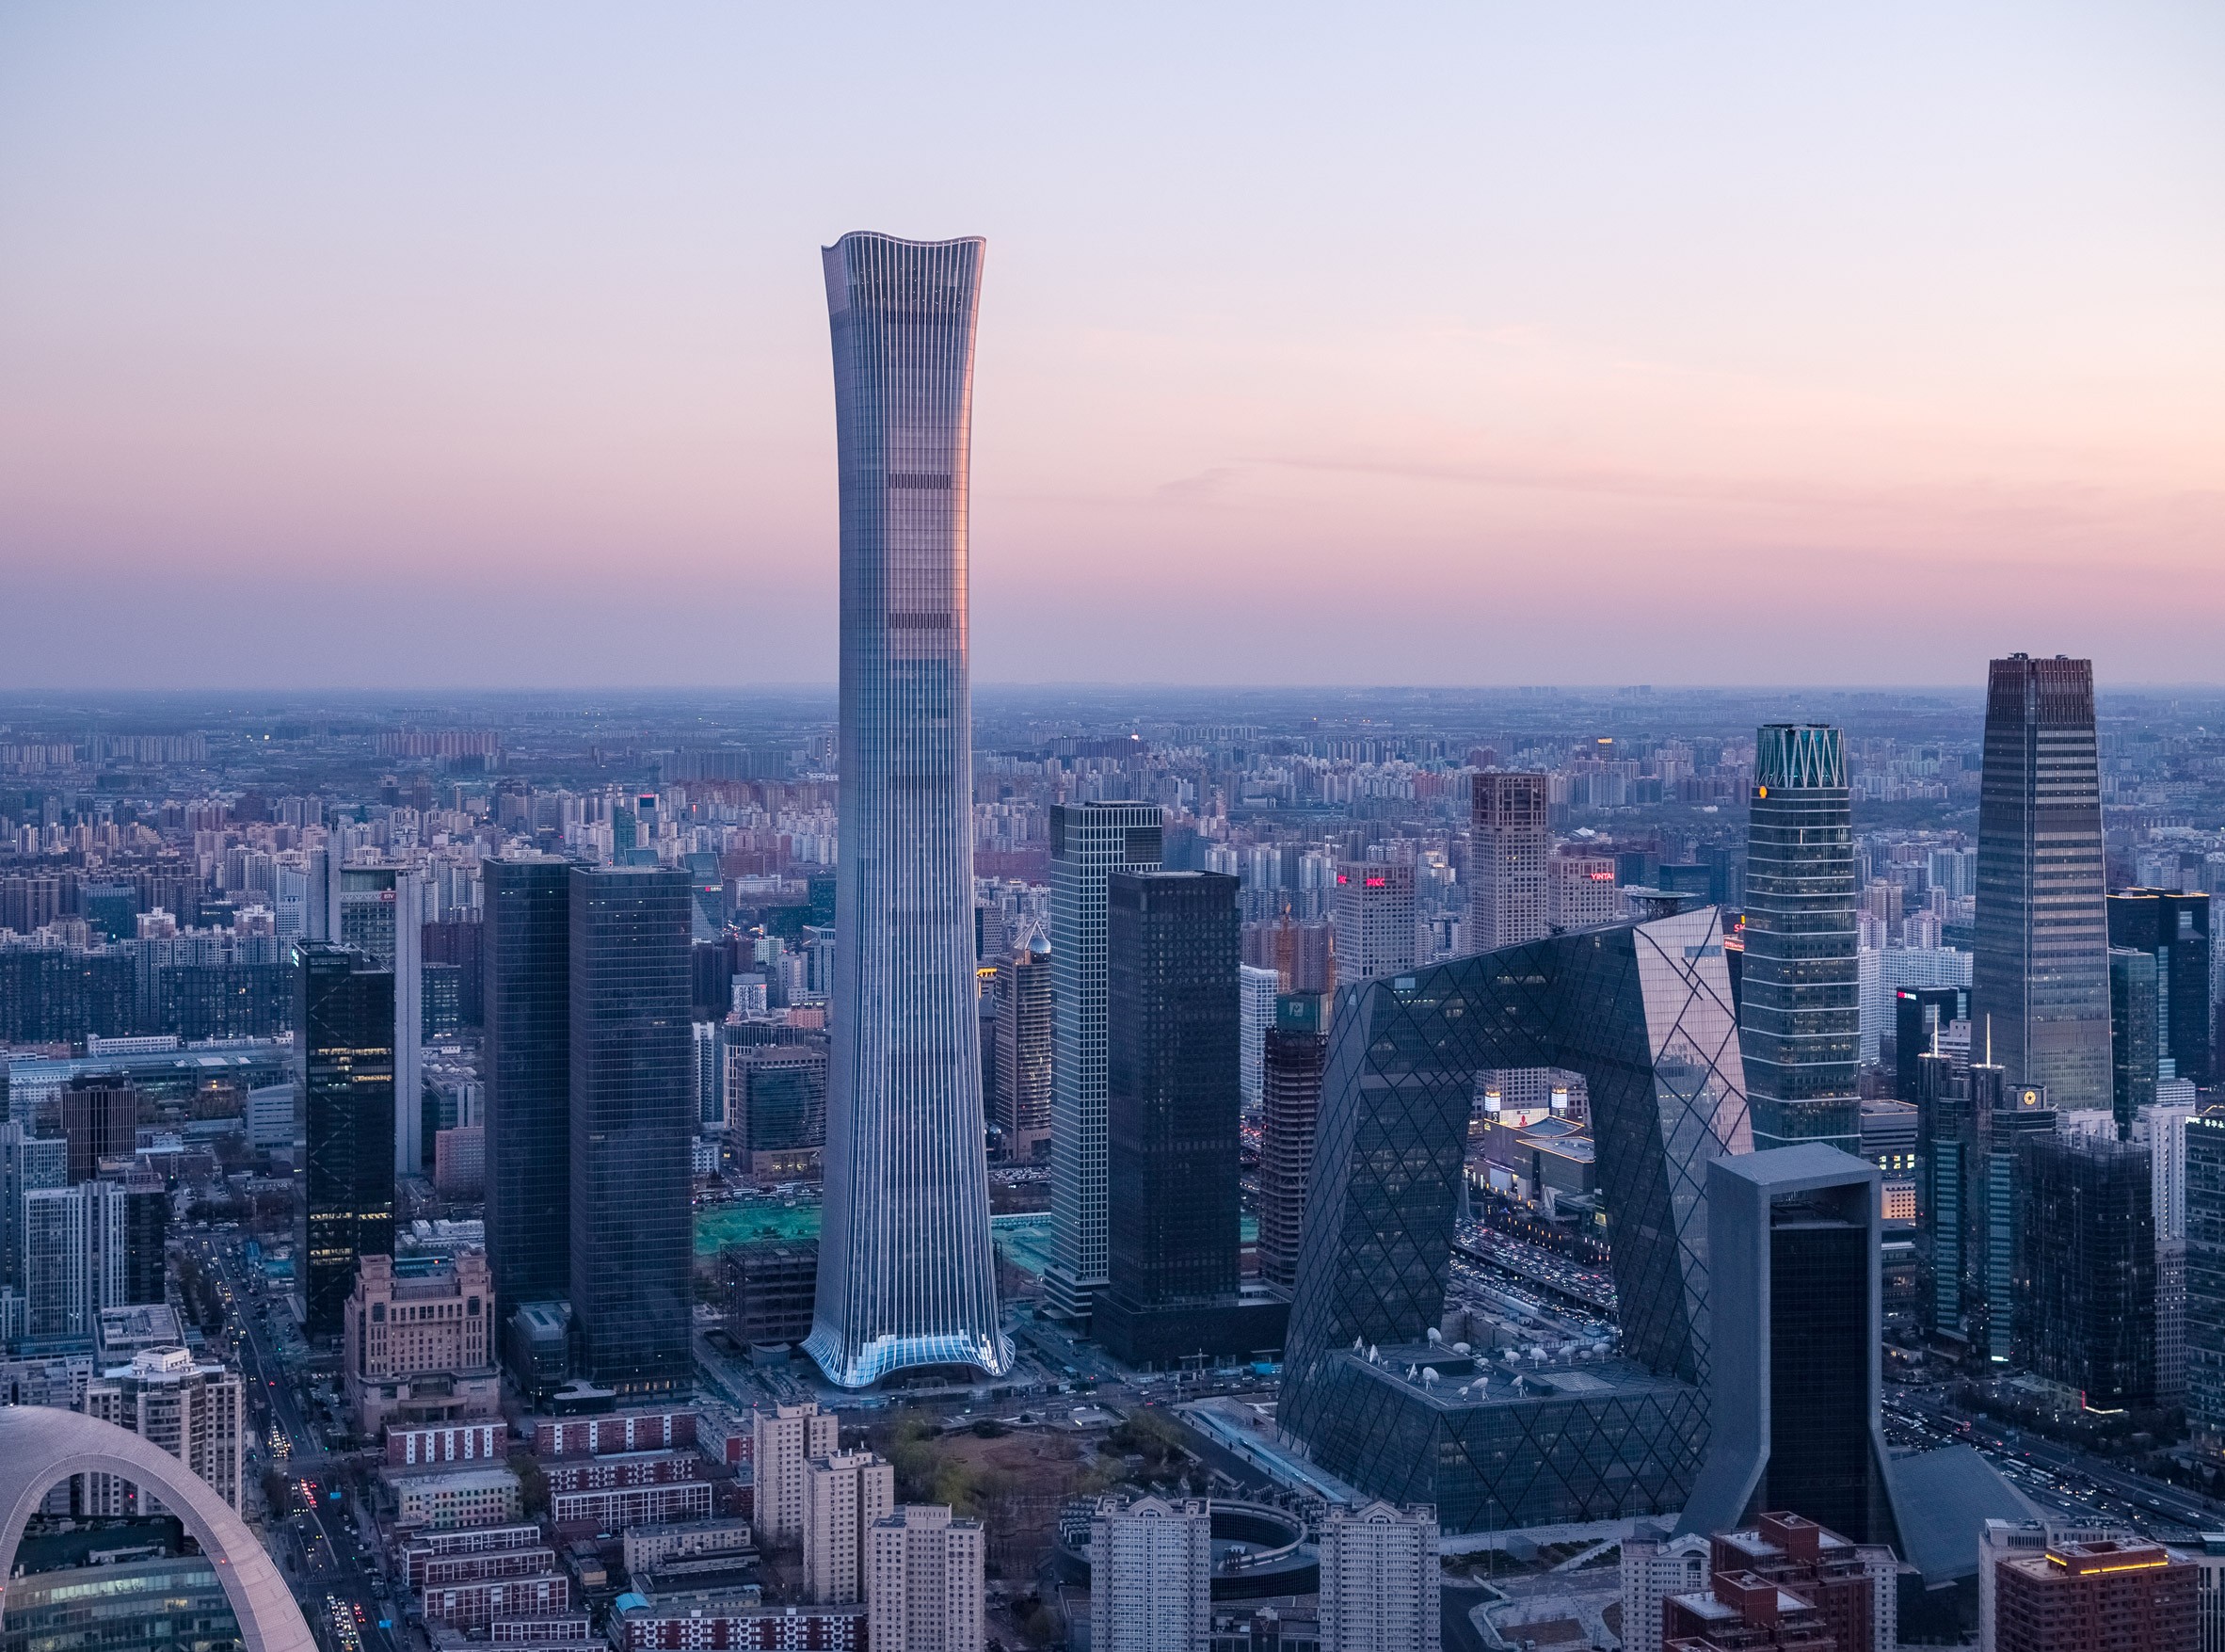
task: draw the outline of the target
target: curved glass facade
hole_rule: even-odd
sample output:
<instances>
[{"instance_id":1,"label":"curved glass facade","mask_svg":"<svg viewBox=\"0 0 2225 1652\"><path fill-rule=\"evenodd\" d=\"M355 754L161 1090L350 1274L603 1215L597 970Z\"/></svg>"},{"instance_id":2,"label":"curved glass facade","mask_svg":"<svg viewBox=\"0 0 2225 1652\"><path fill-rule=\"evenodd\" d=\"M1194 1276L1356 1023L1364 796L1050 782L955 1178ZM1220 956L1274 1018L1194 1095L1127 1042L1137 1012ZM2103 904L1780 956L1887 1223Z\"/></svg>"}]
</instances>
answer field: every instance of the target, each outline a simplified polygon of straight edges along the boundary
<instances>
[{"instance_id":1,"label":"curved glass facade","mask_svg":"<svg viewBox=\"0 0 2225 1652\"><path fill-rule=\"evenodd\" d=\"M972 931L967 534L973 345L984 241L974 237L929 244L856 233L823 250L833 342L840 498L840 857L824 1222L810 1355L835 1383L861 1387L908 1365L967 1364L1001 1375L1012 1355L1000 1330L989 1230Z\"/></svg>"}]
</instances>

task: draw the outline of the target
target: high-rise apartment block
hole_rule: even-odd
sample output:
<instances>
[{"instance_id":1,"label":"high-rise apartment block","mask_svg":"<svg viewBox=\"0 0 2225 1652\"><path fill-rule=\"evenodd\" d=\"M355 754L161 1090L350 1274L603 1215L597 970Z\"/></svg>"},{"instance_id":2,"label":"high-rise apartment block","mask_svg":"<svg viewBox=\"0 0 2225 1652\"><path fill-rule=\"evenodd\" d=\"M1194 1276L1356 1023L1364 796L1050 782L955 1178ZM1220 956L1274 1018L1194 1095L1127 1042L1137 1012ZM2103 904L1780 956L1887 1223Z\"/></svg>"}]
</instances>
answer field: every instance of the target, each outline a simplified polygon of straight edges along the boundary
<instances>
[{"instance_id":1,"label":"high-rise apartment block","mask_svg":"<svg viewBox=\"0 0 2225 1652\"><path fill-rule=\"evenodd\" d=\"M1706 1588L1710 1576L1710 1539L1696 1532L1658 1539L1633 1537L1625 1539L1620 1546L1621 1595L1620 1643L1631 1652L1661 1652L1664 1602L1673 1596L1697 1593Z\"/></svg>"},{"instance_id":2,"label":"high-rise apartment block","mask_svg":"<svg viewBox=\"0 0 2225 1652\"><path fill-rule=\"evenodd\" d=\"M1625 1647L1657 1647L1668 1635L1667 1620L1725 1646L1828 1645L1854 1652L1894 1652L1897 1645L1897 1594L1899 1564L1891 1546L1881 1543L1860 1545L1791 1511L1762 1512L1747 1528L1715 1533L1709 1543L1706 1585L1671 1595L1663 1603L1664 1628L1650 1642L1625 1636ZM1751 1638L1753 1630L1771 1630L1768 1590L1780 1590L1785 1614L1798 1628L1781 1641Z\"/></svg>"},{"instance_id":3,"label":"high-rise apartment block","mask_svg":"<svg viewBox=\"0 0 2225 1652\"><path fill-rule=\"evenodd\" d=\"M510 1312L531 1303L560 1301L569 1292L570 864L558 858L483 861L484 902L486 1179L488 1255L495 1294Z\"/></svg>"},{"instance_id":4,"label":"high-rise apartment block","mask_svg":"<svg viewBox=\"0 0 2225 1652\"><path fill-rule=\"evenodd\" d=\"M815 1402L805 1402L751 1412L755 1529L766 1543L800 1538L805 1521L807 1468L812 1459L832 1457L840 1451L838 1417L822 1411Z\"/></svg>"},{"instance_id":5,"label":"high-rise apartment block","mask_svg":"<svg viewBox=\"0 0 2225 1652\"><path fill-rule=\"evenodd\" d=\"M1436 1512L1426 1504L1401 1508L1380 1500L1355 1508L1333 1504L1322 1521L1320 1537L1320 1626L1323 1652L1435 1652L1442 1643L1440 1610L1441 1576Z\"/></svg>"},{"instance_id":6,"label":"high-rise apartment block","mask_svg":"<svg viewBox=\"0 0 2225 1652\"><path fill-rule=\"evenodd\" d=\"M1550 928L1545 872L1550 855L1548 778L1545 774L1486 771L1473 776L1468 950L1484 953L1543 937Z\"/></svg>"},{"instance_id":7,"label":"high-rise apartment block","mask_svg":"<svg viewBox=\"0 0 2225 1652\"><path fill-rule=\"evenodd\" d=\"M27 1193L42 1188L62 1188L67 1182L68 1144L62 1139L35 1137L20 1120L0 1120L0 1285L13 1286L20 1293L24 1288L24 1203ZM5 1064L0 1062L0 1101L5 1099Z\"/></svg>"},{"instance_id":8,"label":"high-rise apartment block","mask_svg":"<svg viewBox=\"0 0 2225 1652\"><path fill-rule=\"evenodd\" d=\"M2143 952L2155 959L2155 1022L2159 1077L2182 1079L2201 1086L2213 1083L2215 1003L2213 992L2211 929L2212 895L2136 887L2107 896L2106 912L2109 946Z\"/></svg>"},{"instance_id":9,"label":"high-rise apartment block","mask_svg":"<svg viewBox=\"0 0 2225 1652\"><path fill-rule=\"evenodd\" d=\"M1849 788L1841 730L1829 726L1776 724L1757 730L1755 774L1750 802L1740 1032L1756 1150L1819 1139L1850 1153L1859 1151L1860 985L1857 959L1857 888Z\"/></svg>"},{"instance_id":10,"label":"high-rise apartment block","mask_svg":"<svg viewBox=\"0 0 2225 1652\"><path fill-rule=\"evenodd\" d=\"M823 1604L855 1604L866 1599L866 1560L870 1529L894 1512L894 1467L869 1452L836 1452L809 1459L804 1466L803 1554L805 1592L812 1602Z\"/></svg>"},{"instance_id":11,"label":"high-rise apartment block","mask_svg":"<svg viewBox=\"0 0 2225 1652\"><path fill-rule=\"evenodd\" d=\"M359 1256L392 1252L395 1209L396 973L361 951L328 942L301 941L293 948L296 979L296 1046L301 1077L307 1146L303 1180L303 1231L296 1262L308 1335L327 1338L340 1333Z\"/></svg>"},{"instance_id":12,"label":"high-rise apartment block","mask_svg":"<svg viewBox=\"0 0 2225 1652\"><path fill-rule=\"evenodd\" d=\"M1091 1646L1109 1652L1185 1652L1204 1645L1209 1626L1212 1563L1209 1505L1203 1500L1172 1500L1147 1496L1125 1501L1111 1498L1101 1500L1091 1523Z\"/></svg>"},{"instance_id":13,"label":"high-rise apartment block","mask_svg":"<svg viewBox=\"0 0 2225 1652\"><path fill-rule=\"evenodd\" d=\"M859 1387L909 1365L967 1364L1000 1375L1011 1358L999 1321L989 1226L974 957L968 529L973 348L984 243L975 237L929 244L854 233L823 252L833 346L840 495L839 856L828 1129L818 1296L808 1352L835 1383Z\"/></svg>"},{"instance_id":14,"label":"high-rise apartment block","mask_svg":"<svg viewBox=\"0 0 2225 1652\"><path fill-rule=\"evenodd\" d=\"M1975 1035L1990 1038L1994 1056L2015 1085L2043 1087L2058 1111L2107 1110L2111 1100L2107 919L2091 662L2059 656L2048 661L2018 654L1990 666L1981 789L1972 1011Z\"/></svg>"},{"instance_id":15,"label":"high-rise apartment block","mask_svg":"<svg viewBox=\"0 0 2225 1652\"><path fill-rule=\"evenodd\" d=\"M984 1652L985 1641L984 1616L985 1553L983 1526L976 1519L953 1519L947 1505L904 1505L873 1523L868 1533L868 1640L874 1652Z\"/></svg>"},{"instance_id":16,"label":"high-rise apartment block","mask_svg":"<svg viewBox=\"0 0 2225 1652\"><path fill-rule=\"evenodd\" d=\"M1285 1292L1294 1287L1306 1192L1328 1053L1331 997L1324 993L1288 993L1277 997L1275 1022L1263 1038L1263 1091L1259 1173L1257 1250L1261 1278Z\"/></svg>"},{"instance_id":17,"label":"high-rise apartment block","mask_svg":"<svg viewBox=\"0 0 2225 1652\"><path fill-rule=\"evenodd\" d=\"M1024 950L998 964L998 997L995 1023L996 1121L1003 1133L1006 1155L1015 1163L1031 1163L1048 1158L1052 1138L1054 1019L1051 951L1049 939L1038 931Z\"/></svg>"},{"instance_id":18,"label":"high-rise apartment block","mask_svg":"<svg viewBox=\"0 0 2225 1652\"><path fill-rule=\"evenodd\" d=\"M103 1309L164 1301L168 1196L159 1174L129 1173L72 1186L28 1189L21 1197L24 1334L34 1338L90 1338Z\"/></svg>"},{"instance_id":19,"label":"high-rise apartment block","mask_svg":"<svg viewBox=\"0 0 2225 1652\"><path fill-rule=\"evenodd\" d=\"M689 980L690 894L686 874L656 867L577 867L572 868L569 910L569 1296L584 1373L597 1384L631 1395L666 1393L692 1381L693 1251L691 1143L696 1124Z\"/></svg>"},{"instance_id":20,"label":"high-rise apartment block","mask_svg":"<svg viewBox=\"0 0 2225 1652\"><path fill-rule=\"evenodd\" d=\"M1106 1171L1106 910L1108 883L1112 873L1157 871L1162 855L1161 811L1157 804L1128 802L1053 805L1050 811L1051 941L1054 1035L1051 1157L1052 1250L1044 1277L1045 1302L1050 1312L1077 1323L1087 1322L1105 1280L1107 1234Z\"/></svg>"},{"instance_id":21,"label":"high-rise apartment block","mask_svg":"<svg viewBox=\"0 0 2225 1652\"><path fill-rule=\"evenodd\" d=\"M1345 861L1337 868L1335 895L1336 950L1339 978L1348 982L1414 969L1419 956L1414 867L1388 862Z\"/></svg>"},{"instance_id":22,"label":"high-rise apartment block","mask_svg":"<svg viewBox=\"0 0 2225 1652\"><path fill-rule=\"evenodd\" d=\"M214 1360L200 1359L184 1348L166 1347L138 1351L128 1364L104 1371L88 1385L83 1408L86 1414L134 1433L180 1460L236 1511L240 1506L248 1423L240 1375ZM95 1473L86 1475L86 1516L143 1516L163 1512L158 1500L118 1476Z\"/></svg>"},{"instance_id":23,"label":"high-rise apartment block","mask_svg":"<svg viewBox=\"0 0 2225 1652\"><path fill-rule=\"evenodd\" d=\"M1244 964L1239 968L1240 1013L1240 1090L1241 1104L1247 1115L1257 1110L1262 1101L1264 1042L1268 1029L1273 1025L1280 978L1276 970Z\"/></svg>"}]
</instances>

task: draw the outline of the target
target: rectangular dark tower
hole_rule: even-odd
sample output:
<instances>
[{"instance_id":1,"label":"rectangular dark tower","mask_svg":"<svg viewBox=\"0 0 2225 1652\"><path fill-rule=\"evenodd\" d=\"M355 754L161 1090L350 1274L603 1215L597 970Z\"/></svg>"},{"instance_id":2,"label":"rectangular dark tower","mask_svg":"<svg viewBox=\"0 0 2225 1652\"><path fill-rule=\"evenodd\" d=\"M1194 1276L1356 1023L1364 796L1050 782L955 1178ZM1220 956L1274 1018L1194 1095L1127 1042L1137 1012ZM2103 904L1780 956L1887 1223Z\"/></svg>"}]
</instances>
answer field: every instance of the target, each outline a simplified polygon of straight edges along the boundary
<instances>
[{"instance_id":1,"label":"rectangular dark tower","mask_svg":"<svg viewBox=\"0 0 2225 1652\"><path fill-rule=\"evenodd\" d=\"M1755 1150L1820 1139L1851 1154L1859 1149L1859 1007L1857 892L1849 792L1841 730L1822 725L1768 725L1757 730L1757 759L1750 809L1740 1032Z\"/></svg>"},{"instance_id":2,"label":"rectangular dark tower","mask_svg":"<svg viewBox=\"0 0 2225 1652\"><path fill-rule=\"evenodd\" d=\"M497 1301L509 1313L530 1303L565 1298L570 1284L569 1086L570 1083L570 863L557 858L487 861L483 864L487 1217L488 1250Z\"/></svg>"},{"instance_id":3,"label":"rectangular dark tower","mask_svg":"<svg viewBox=\"0 0 2225 1652\"><path fill-rule=\"evenodd\" d=\"M1260 1144L1258 1254L1261 1276L1270 1285L1285 1291L1294 1289L1306 1189L1328 1057L1331 994L1298 991L1277 995L1274 1025L1266 1032L1263 1054L1263 1114Z\"/></svg>"},{"instance_id":4,"label":"rectangular dark tower","mask_svg":"<svg viewBox=\"0 0 2225 1652\"><path fill-rule=\"evenodd\" d=\"M686 1385L691 1378L692 1276L691 1146L696 1113L690 990L690 890L686 874L649 867L574 867L569 874L569 1294L585 1372L593 1382L629 1395L664 1394Z\"/></svg>"},{"instance_id":5,"label":"rectangular dark tower","mask_svg":"<svg viewBox=\"0 0 2225 1652\"><path fill-rule=\"evenodd\" d=\"M299 1251L307 1333L313 1338L339 1334L360 1255L392 1253L395 1212L395 973L360 952L326 942L302 941L294 946L296 984L296 1035L306 1132L303 1232Z\"/></svg>"},{"instance_id":6,"label":"rectangular dark tower","mask_svg":"<svg viewBox=\"0 0 2225 1652\"><path fill-rule=\"evenodd\" d=\"M2106 912L2109 946L2147 952L2156 960L2156 999L2157 1055L2172 1063L2172 1070L2160 1076L2180 1078L2206 1087L2213 1082L2215 1006L2211 995L2211 895L2136 887L2107 896Z\"/></svg>"},{"instance_id":7,"label":"rectangular dark tower","mask_svg":"<svg viewBox=\"0 0 2225 1652\"><path fill-rule=\"evenodd\" d=\"M2017 654L1990 666L1981 788L1972 1010L1974 1040L1987 1040L2012 1085L2043 1087L2057 1110L2106 1110L2111 1102L2107 921L2091 662L2059 656L2048 661Z\"/></svg>"},{"instance_id":8,"label":"rectangular dark tower","mask_svg":"<svg viewBox=\"0 0 2225 1652\"><path fill-rule=\"evenodd\" d=\"M2057 1388L2064 1402L2096 1411L2146 1410L2156 1404L2157 1270L2149 1147L2101 1138L2034 1134L2019 1142L2016 1184L2021 1204L2013 1346L2017 1363Z\"/></svg>"}]
</instances>

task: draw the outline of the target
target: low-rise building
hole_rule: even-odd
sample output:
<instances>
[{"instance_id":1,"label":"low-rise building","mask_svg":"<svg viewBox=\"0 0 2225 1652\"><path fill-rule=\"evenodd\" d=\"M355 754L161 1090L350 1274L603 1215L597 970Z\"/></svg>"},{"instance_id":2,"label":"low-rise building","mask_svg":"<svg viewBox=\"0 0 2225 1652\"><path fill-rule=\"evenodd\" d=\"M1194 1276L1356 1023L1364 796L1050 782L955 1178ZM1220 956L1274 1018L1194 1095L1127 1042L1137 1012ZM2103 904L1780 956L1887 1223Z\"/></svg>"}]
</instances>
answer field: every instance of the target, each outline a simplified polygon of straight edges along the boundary
<instances>
[{"instance_id":1,"label":"low-rise building","mask_svg":"<svg viewBox=\"0 0 2225 1652\"><path fill-rule=\"evenodd\" d=\"M694 1410L666 1408L617 1412L584 1417L537 1419L535 1423L534 1451L536 1457L554 1458L663 1451L696 1445L697 1416Z\"/></svg>"},{"instance_id":2,"label":"low-rise building","mask_svg":"<svg viewBox=\"0 0 2225 1652\"><path fill-rule=\"evenodd\" d=\"M735 1604L724 1610L660 1611L634 1596L624 1596L614 1616L613 1640L618 1652L863 1652L868 1644L868 1611L858 1606L770 1606ZM879 1652L884 1643L876 1639L871 1644Z\"/></svg>"},{"instance_id":3,"label":"low-rise building","mask_svg":"<svg viewBox=\"0 0 2225 1652\"><path fill-rule=\"evenodd\" d=\"M713 1511L713 1487L707 1480L556 1494L550 1496L551 1521L562 1532L618 1532L631 1526L698 1521L710 1518Z\"/></svg>"},{"instance_id":4,"label":"low-rise building","mask_svg":"<svg viewBox=\"0 0 2225 1652\"><path fill-rule=\"evenodd\" d=\"M739 1557L755 1551L749 1521L731 1517L664 1525L630 1527L623 1534L624 1564L629 1575L640 1574L673 1562L717 1556Z\"/></svg>"},{"instance_id":5,"label":"low-rise building","mask_svg":"<svg viewBox=\"0 0 2225 1652\"><path fill-rule=\"evenodd\" d=\"M422 1588L427 1578L427 1568L433 1561L445 1557L535 1548L542 1546L545 1536L536 1523L515 1524L424 1532L402 1546L399 1552L409 1586Z\"/></svg>"},{"instance_id":6,"label":"low-rise building","mask_svg":"<svg viewBox=\"0 0 2225 1652\"><path fill-rule=\"evenodd\" d=\"M507 1430L504 1423L490 1422L411 1429L389 1428L386 1438L385 1460L390 1466L408 1467L465 1463L485 1464L501 1461L506 1456Z\"/></svg>"},{"instance_id":7,"label":"low-rise building","mask_svg":"<svg viewBox=\"0 0 2225 1652\"><path fill-rule=\"evenodd\" d=\"M680 1483L706 1478L707 1465L701 1454L692 1450L652 1451L547 1462L540 1465L552 1495Z\"/></svg>"},{"instance_id":8,"label":"low-rise building","mask_svg":"<svg viewBox=\"0 0 2225 1652\"><path fill-rule=\"evenodd\" d=\"M2168 1652L2198 1645L2198 1567L2155 1544L2105 1542L2053 1544L2040 1555L2018 1555L1995 1563L1995 1652L2086 1652L2104 1645L2115 1652Z\"/></svg>"},{"instance_id":9,"label":"low-rise building","mask_svg":"<svg viewBox=\"0 0 2225 1652\"><path fill-rule=\"evenodd\" d=\"M394 1476L391 1481L396 1502L398 1526L440 1531L478 1526L501 1526L518 1523L522 1511L520 1487L517 1475L505 1468Z\"/></svg>"},{"instance_id":10,"label":"low-rise building","mask_svg":"<svg viewBox=\"0 0 2225 1652\"><path fill-rule=\"evenodd\" d=\"M564 1612L570 1604L570 1580L561 1573L552 1572L530 1577L466 1581L444 1586L427 1586L422 1593L423 1611L427 1621L468 1631L487 1628L496 1617L514 1618L523 1615Z\"/></svg>"}]
</instances>

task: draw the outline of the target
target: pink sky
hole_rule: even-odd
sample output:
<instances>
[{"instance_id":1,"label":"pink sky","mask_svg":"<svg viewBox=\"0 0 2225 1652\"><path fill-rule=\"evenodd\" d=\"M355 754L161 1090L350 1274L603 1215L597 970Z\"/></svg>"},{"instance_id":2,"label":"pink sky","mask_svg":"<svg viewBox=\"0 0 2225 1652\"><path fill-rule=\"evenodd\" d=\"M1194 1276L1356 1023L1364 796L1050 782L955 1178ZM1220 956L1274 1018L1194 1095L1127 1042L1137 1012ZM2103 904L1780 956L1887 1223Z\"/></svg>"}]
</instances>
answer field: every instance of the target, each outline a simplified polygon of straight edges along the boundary
<instances>
[{"instance_id":1,"label":"pink sky","mask_svg":"<svg viewBox=\"0 0 2225 1652\"><path fill-rule=\"evenodd\" d=\"M2218 681L2225 553L2225 12L2189 5L1753 8L1143 8L1094 15L938 8L775 18L704 7L82 8L56 2L0 13L0 686L742 683L833 676L834 436L817 247L849 229L988 236L973 477L976 674L984 680L1391 682L1972 682L2005 650L2093 654L2105 682Z\"/></svg>"}]
</instances>

